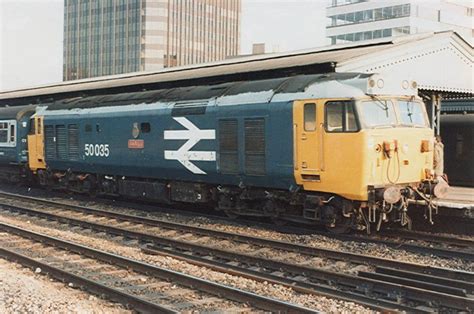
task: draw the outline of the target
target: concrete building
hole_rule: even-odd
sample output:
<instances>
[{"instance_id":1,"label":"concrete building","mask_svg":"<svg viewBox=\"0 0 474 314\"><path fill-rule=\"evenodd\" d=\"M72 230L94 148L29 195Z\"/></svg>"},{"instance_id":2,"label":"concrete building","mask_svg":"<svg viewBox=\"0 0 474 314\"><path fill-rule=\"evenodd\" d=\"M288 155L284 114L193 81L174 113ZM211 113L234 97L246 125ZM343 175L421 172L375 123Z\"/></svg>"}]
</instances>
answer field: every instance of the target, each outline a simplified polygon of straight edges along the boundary
<instances>
[{"instance_id":1,"label":"concrete building","mask_svg":"<svg viewBox=\"0 0 474 314\"><path fill-rule=\"evenodd\" d=\"M472 44L473 32L473 16L474 6L473 2L466 0L348 0L331 0L330 5L327 9L328 25L326 29L326 34L332 44L336 44L410 34L438 31L451 30L455 31Z\"/></svg>"},{"instance_id":2,"label":"concrete building","mask_svg":"<svg viewBox=\"0 0 474 314\"><path fill-rule=\"evenodd\" d=\"M240 41L241 0L103 0L99 1L89 0L64 0L64 59L63 80L69 80L140 71L152 71L167 67L221 60L239 53Z\"/></svg>"}]
</instances>

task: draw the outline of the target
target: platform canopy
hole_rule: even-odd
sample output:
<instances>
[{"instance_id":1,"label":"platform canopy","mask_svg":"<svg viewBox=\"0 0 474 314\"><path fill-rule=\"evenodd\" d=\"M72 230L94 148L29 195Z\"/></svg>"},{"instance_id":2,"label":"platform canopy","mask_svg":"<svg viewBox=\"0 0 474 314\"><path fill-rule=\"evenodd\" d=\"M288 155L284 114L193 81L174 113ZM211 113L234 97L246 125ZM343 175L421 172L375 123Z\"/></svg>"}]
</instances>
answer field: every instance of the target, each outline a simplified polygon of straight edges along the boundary
<instances>
[{"instance_id":1,"label":"platform canopy","mask_svg":"<svg viewBox=\"0 0 474 314\"><path fill-rule=\"evenodd\" d=\"M391 45L371 54L348 59L337 63L336 72L364 72L406 76L411 80L417 81L419 90L441 92L445 94L452 93L473 94L473 47L454 31L414 35L394 39Z\"/></svg>"},{"instance_id":2,"label":"platform canopy","mask_svg":"<svg viewBox=\"0 0 474 314\"><path fill-rule=\"evenodd\" d=\"M153 72L141 72L71 81L31 88L0 92L0 105L8 105L31 104L66 98L164 88L196 85L215 84L225 82L272 78L302 74L312 74L336 72L349 72L380 73L392 76L398 76L401 80L416 80L420 89L439 93L464 96L473 94L473 47L454 31L445 32L429 33L380 39L349 44L329 46L292 52L238 57L217 62L165 69Z\"/></svg>"}]
</instances>

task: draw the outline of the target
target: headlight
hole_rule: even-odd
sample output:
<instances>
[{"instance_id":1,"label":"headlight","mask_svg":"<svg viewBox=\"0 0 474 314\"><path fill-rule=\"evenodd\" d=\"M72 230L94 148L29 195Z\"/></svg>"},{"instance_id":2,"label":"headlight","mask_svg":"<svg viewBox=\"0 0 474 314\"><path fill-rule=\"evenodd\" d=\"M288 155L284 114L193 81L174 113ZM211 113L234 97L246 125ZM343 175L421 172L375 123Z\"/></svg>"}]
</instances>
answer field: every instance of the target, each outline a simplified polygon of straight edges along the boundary
<instances>
[{"instance_id":1,"label":"headlight","mask_svg":"<svg viewBox=\"0 0 474 314\"><path fill-rule=\"evenodd\" d=\"M383 198L386 202L390 204L394 204L398 202L401 198L401 193L400 188L399 188L395 186L392 186L384 190L383 197Z\"/></svg>"}]
</instances>

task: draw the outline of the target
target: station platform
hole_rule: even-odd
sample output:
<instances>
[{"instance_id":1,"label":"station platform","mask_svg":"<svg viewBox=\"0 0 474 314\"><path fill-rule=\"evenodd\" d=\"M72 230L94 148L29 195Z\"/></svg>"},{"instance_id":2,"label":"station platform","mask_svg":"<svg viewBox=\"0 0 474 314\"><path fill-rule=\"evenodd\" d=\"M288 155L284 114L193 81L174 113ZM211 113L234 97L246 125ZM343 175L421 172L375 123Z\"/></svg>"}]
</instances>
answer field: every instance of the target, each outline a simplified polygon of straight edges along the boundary
<instances>
[{"instance_id":1,"label":"station platform","mask_svg":"<svg viewBox=\"0 0 474 314\"><path fill-rule=\"evenodd\" d=\"M474 188L462 187L451 187L448 194L445 198L435 200L434 202L440 207L450 208L457 209L470 209L470 210L474 209Z\"/></svg>"}]
</instances>

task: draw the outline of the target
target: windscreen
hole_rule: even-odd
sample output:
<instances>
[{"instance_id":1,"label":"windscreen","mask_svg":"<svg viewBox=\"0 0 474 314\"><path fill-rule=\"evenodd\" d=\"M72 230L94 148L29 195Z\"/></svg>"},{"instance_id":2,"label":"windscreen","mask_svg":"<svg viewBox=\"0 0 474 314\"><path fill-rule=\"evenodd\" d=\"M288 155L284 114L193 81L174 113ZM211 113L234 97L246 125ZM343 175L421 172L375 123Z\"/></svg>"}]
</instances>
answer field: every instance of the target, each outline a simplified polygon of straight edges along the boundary
<instances>
[{"instance_id":1,"label":"windscreen","mask_svg":"<svg viewBox=\"0 0 474 314\"><path fill-rule=\"evenodd\" d=\"M393 126L397 124L395 109L392 101L388 100L372 100L370 101L364 101L360 104L359 109L365 126L371 128L371 127L386 126Z\"/></svg>"},{"instance_id":2,"label":"windscreen","mask_svg":"<svg viewBox=\"0 0 474 314\"><path fill-rule=\"evenodd\" d=\"M373 99L359 102L358 105L358 110L363 127L369 128L386 127L429 127L429 125L423 103L418 101L389 99L379 99L373 96Z\"/></svg>"},{"instance_id":3,"label":"windscreen","mask_svg":"<svg viewBox=\"0 0 474 314\"><path fill-rule=\"evenodd\" d=\"M404 101L400 100L398 101L401 123L402 125L419 126L424 127L428 126L423 106L420 102L408 101Z\"/></svg>"}]
</instances>

